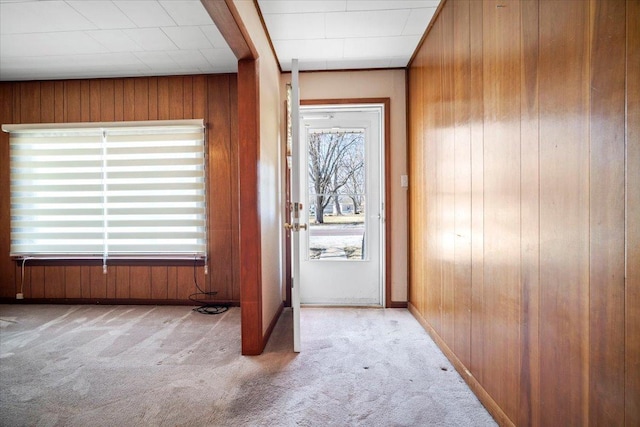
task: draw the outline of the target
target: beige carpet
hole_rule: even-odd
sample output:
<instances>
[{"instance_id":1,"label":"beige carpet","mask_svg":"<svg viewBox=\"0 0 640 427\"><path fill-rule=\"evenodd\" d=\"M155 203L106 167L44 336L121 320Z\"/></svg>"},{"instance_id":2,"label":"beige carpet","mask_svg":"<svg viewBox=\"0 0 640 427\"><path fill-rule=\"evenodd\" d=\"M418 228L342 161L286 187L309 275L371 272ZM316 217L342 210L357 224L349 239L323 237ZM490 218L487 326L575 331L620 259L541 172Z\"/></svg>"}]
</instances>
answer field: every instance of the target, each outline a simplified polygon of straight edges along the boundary
<instances>
[{"instance_id":1,"label":"beige carpet","mask_svg":"<svg viewBox=\"0 0 640 427\"><path fill-rule=\"evenodd\" d=\"M224 314L209 316L193 312L187 307L0 305L0 425L5 426L486 426L496 424L421 327L406 310L304 308L301 315L303 353L291 353L291 312L285 311L264 354L258 357L240 357L240 309L235 308Z\"/></svg>"}]
</instances>

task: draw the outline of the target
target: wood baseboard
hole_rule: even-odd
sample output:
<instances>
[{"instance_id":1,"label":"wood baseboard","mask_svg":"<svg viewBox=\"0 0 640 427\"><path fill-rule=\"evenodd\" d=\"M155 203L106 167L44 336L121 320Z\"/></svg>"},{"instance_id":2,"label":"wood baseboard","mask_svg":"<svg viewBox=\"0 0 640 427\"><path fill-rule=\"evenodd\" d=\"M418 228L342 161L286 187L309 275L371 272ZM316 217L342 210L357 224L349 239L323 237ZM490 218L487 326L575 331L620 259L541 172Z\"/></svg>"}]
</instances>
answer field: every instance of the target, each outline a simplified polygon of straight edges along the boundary
<instances>
[{"instance_id":1,"label":"wood baseboard","mask_svg":"<svg viewBox=\"0 0 640 427\"><path fill-rule=\"evenodd\" d=\"M426 320L413 305L409 301L408 309L423 327L452 364L457 371L469 386L474 393L499 425L503 427L515 427L515 425L508 417L495 401L483 387L480 383L471 373L458 358Z\"/></svg>"},{"instance_id":2,"label":"wood baseboard","mask_svg":"<svg viewBox=\"0 0 640 427\"><path fill-rule=\"evenodd\" d=\"M387 308L408 308L408 304L407 302L399 301L391 301L387 304Z\"/></svg>"}]
</instances>

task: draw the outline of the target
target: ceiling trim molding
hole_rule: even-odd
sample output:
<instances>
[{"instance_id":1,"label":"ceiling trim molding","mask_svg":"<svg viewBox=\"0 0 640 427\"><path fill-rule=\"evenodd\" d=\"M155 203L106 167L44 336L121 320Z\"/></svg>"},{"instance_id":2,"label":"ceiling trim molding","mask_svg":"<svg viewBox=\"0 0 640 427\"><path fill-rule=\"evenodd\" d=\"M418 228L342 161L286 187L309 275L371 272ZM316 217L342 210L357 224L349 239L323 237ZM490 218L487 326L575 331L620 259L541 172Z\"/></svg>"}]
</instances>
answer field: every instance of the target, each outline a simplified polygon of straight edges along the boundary
<instances>
[{"instance_id":1,"label":"ceiling trim molding","mask_svg":"<svg viewBox=\"0 0 640 427\"><path fill-rule=\"evenodd\" d=\"M241 19L240 15L232 0L201 0L202 4L238 60L249 59L257 59L259 56L256 48L253 43L245 26Z\"/></svg>"},{"instance_id":2,"label":"ceiling trim molding","mask_svg":"<svg viewBox=\"0 0 640 427\"><path fill-rule=\"evenodd\" d=\"M408 68L404 67L400 67L386 68L378 67L380 68L365 68L343 69L331 69L309 70L302 70L298 72L301 74L324 73L335 73L358 72L365 72L388 71L404 71ZM282 75L291 74L291 71L282 71Z\"/></svg>"}]
</instances>

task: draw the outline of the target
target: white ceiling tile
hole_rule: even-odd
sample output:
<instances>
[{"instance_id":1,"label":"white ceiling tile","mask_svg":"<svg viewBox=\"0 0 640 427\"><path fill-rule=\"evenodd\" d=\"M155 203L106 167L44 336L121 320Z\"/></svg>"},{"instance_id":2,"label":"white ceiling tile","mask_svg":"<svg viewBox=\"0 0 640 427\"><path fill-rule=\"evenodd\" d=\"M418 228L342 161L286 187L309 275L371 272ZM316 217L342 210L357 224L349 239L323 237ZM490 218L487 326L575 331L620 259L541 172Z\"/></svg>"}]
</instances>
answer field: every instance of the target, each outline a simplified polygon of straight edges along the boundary
<instances>
[{"instance_id":1,"label":"white ceiling tile","mask_svg":"<svg viewBox=\"0 0 640 427\"><path fill-rule=\"evenodd\" d=\"M8 57L25 56L44 56L99 53L107 52L107 49L88 35L82 32L61 32L57 33L47 33L3 35L0 39L0 54L5 61Z\"/></svg>"},{"instance_id":2,"label":"white ceiling tile","mask_svg":"<svg viewBox=\"0 0 640 427\"><path fill-rule=\"evenodd\" d=\"M94 24L101 29L112 29L135 28L136 26L113 2L101 0L76 0L67 2L70 6L81 14Z\"/></svg>"},{"instance_id":3,"label":"white ceiling tile","mask_svg":"<svg viewBox=\"0 0 640 427\"><path fill-rule=\"evenodd\" d=\"M403 68L407 66L409 61L410 57L404 56L400 57L394 57L390 58L389 67L396 68Z\"/></svg>"},{"instance_id":4,"label":"white ceiling tile","mask_svg":"<svg viewBox=\"0 0 640 427\"><path fill-rule=\"evenodd\" d=\"M389 11L357 12L332 13L326 14L326 38L333 38L373 37L401 35L410 13L410 10L393 10Z\"/></svg>"},{"instance_id":5,"label":"white ceiling tile","mask_svg":"<svg viewBox=\"0 0 640 427\"><path fill-rule=\"evenodd\" d=\"M214 65L211 65L210 69L206 70L206 73L215 74L237 73L237 63L233 64L231 64L227 62L218 64Z\"/></svg>"},{"instance_id":6,"label":"white ceiling tile","mask_svg":"<svg viewBox=\"0 0 640 427\"><path fill-rule=\"evenodd\" d=\"M351 69L388 68L390 62L388 58L379 58L377 59L363 59L355 60L353 59L345 60L327 61L327 69L340 70L347 69Z\"/></svg>"},{"instance_id":7,"label":"white ceiling tile","mask_svg":"<svg viewBox=\"0 0 640 427\"><path fill-rule=\"evenodd\" d=\"M0 30L1 34L13 34L42 33L56 31L72 31L92 29L98 28L96 26L63 1L47 1L45 2L34 2L0 3Z\"/></svg>"},{"instance_id":8,"label":"white ceiling tile","mask_svg":"<svg viewBox=\"0 0 640 427\"><path fill-rule=\"evenodd\" d=\"M322 61L310 60L301 60L298 65L300 71L311 70L322 70L327 69L327 61L321 60ZM282 64L283 71L291 71L291 63L290 61L285 64Z\"/></svg>"},{"instance_id":9,"label":"white ceiling tile","mask_svg":"<svg viewBox=\"0 0 640 427\"><path fill-rule=\"evenodd\" d=\"M136 43L121 30L96 30L84 32L87 34L111 52L130 52L141 51L144 49Z\"/></svg>"},{"instance_id":10,"label":"white ceiling tile","mask_svg":"<svg viewBox=\"0 0 640 427\"><path fill-rule=\"evenodd\" d=\"M388 58L402 56L411 56L421 37L419 36L398 36L400 37L380 38L370 38L348 39L345 40L344 54L346 58Z\"/></svg>"},{"instance_id":11,"label":"white ceiling tile","mask_svg":"<svg viewBox=\"0 0 640 427\"><path fill-rule=\"evenodd\" d=\"M317 60L342 59L344 52L344 41L340 39L320 39L318 40L292 40L274 41L274 47L279 59L289 61L294 58L301 60Z\"/></svg>"},{"instance_id":12,"label":"white ceiling tile","mask_svg":"<svg viewBox=\"0 0 640 427\"><path fill-rule=\"evenodd\" d=\"M441 2L441 0L423 0L422 3L425 3L425 7L435 8L437 9Z\"/></svg>"},{"instance_id":13,"label":"white ceiling tile","mask_svg":"<svg viewBox=\"0 0 640 427\"><path fill-rule=\"evenodd\" d=\"M347 11L377 10L412 9L414 9L429 7L437 7L439 3L439 0L347 0Z\"/></svg>"},{"instance_id":14,"label":"white ceiling tile","mask_svg":"<svg viewBox=\"0 0 640 427\"><path fill-rule=\"evenodd\" d=\"M40 72L37 70L33 71L15 70L16 69L9 70L5 70L0 64L0 81L10 81L33 80L38 80L41 78L36 74ZM46 79L51 79L56 78L56 76L50 74Z\"/></svg>"},{"instance_id":15,"label":"white ceiling tile","mask_svg":"<svg viewBox=\"0 0 640 427\"><path fill-rule=\"evenodd\" d=\"M341 11L346 11L346 0L303 1L297 0L258 0L260 9L263 15L272 14L308 13L317 13Z\"/></svg>"},{"instance_id":16,"label":"white ceiling tile","mask_svg":"<svg viewBox=\"0 0 640 427\"><path fill-rule=\"evenodd\" d=\"M0 80L109 77L226 72L237 72L237 60L199 0L74 0L24 1L0 0ZM401 67L406 65L440 0L306 0L258 0L281 66L285 70L289 69L291 58L299 57L301 70Z\"/></svg>"},{"instance_id":17,"label":"white ceiling tile","mask_svg":"<svg viewBox=\"0 0 640 427\"><path fill-rule=\"evenodd\" d=\"M24 75L40 72L40 70L50 58L40 57L14 57L10 61L4 60L0 60L0 77L3 80L7 80L10 76L14 79L22 80ZM24 71L29 70L31 71Z\"/></svg>"},{"instance_id":18,"label":"white ceiling tile","mask_svg":"<svg viewBox=\"0 0 640 427\"><path fill-rule=\"evenodd\" d=\"M191 70L195 69L200 70L212 68L210 64L200 51L196 50L180 50L176 51L167 52L170 58L184 70Z\"/></svg>"},{"instance_id":19,"label":"white ceiling tile","mask_svg":"<svg viewBox=\"0 0 640 427\"><path fill-rule=\"evenodd\" d=\"M81 70L103 70L111 68L113 64L117 64L117 69L121 71L131 71L144 69L144 66L132 53L126 52L120 53L109 53L93 55L87 55L80 57L74 57L78 62L77 64L73 64L68 58L63 57L58 60L62 64L66 63L70 67L74 67Z\"/></svg>"},{"instance_id":20,"label":"white ceiling tile","mask_svg":"<svg viewBox=\"0 0 640 427\"><path fill-rule=\"evenodd\" d=\"M0 61L0 77L4 80L18 80L64 78L76 78L109 77L121 75L141 75L141 72L147 73L151 70L130 53L107 53L109 54L85 55L78 56L72 55L64 55L41 57L17 58L9 64Z\"/></svg>"},{"instance_id":21,"label":"white ceiling tile","mask_svg":"<svg viewBox=\"0 0 640 427\"><path fill-rule=\"evenodd\" d=\"M177 46L173 43L161 29L157 28L146 28L142 29L132 29L122 30L125 34L146 51L176 50Z\"/></svg>"},{"instance_id":22,"label":"white ceiling tile","mask_svg":"<svg viewBox=\"0 0 640 427\"><path fill-rule=\"evenodd\" d=\"M208 13L200 1L196 0L162 0L160 3L167 13L170 15L177 25L183 26L200 25L211 25L213 22Z\"/></svg>"},{"instance_id":23,"label":"white ceiling tile","mask_svg":"<svg viewBox=\"0 0 640 427\"><path fill-rule=\"evenodd\" d=\"M172 57L165 52L136 52L135 54L138 59L153 71L162 70L162 74L171 73L179 73L184 71L182 67L174 61Z\"/></svg>"},{"instance_id":24,"label":"white ceiling tile","mask_svg":"<svg viewBox=\"0 0 640 427\"><path fill-rule=\"evenodd\" d=\"M237 60L230 49L226 48L227 49L207 49L199 50L202 54L217 72L237 72Z\"/></svg>"},{"instance_id":25,"label":"white ceiling tile","mask_svg":"<svg viewBox=\"0 0 640 427\"><path fill-rule=\"evenodd\" d=\"M269 29L269 33L272 41L279 40L319 39L325 37L325 14L282 14L280 15L269 15L264 17L266 23Z\"/></svg>"},{"instance_id":26,"label":"white ceiling tile","mask_svg":"<svg viewBox=\"0 0 640 427\"><path fill-rule=\"evenodd\" d=\"M203 32L196 26L190 26L188 27L170 27L162 28L162 30L173 42L179 49L184 49L188 50L195 49L204 49L213 47Z\"/></svg>"},{"instance_id":27,"label":"white ceiling tile","mask_svg":"<svg viewBox=\"0 0 640 427\"><path fill-rule=\"evenodd\" d=\"M298 70L311 71L320 71L327 70L328 68L327 64L332 62L330 61L308 61L298 61ZM291 70L291 61L284 64L281 64L282 70L286 72Z\"/></svg>"},{"instance_id":28,"label":"white ceiling tile","mask_svg":"<svg viewBox=\"0 0 640 427\"><path fill-rule=\"evenodd\" d=\"M434 14L435 14L436 8L424 8L420 9L412 9L403 31L401 35L423 35Z\"/></svg>"},{"instance_id":29,"label":"white ceiling tile","mask_svg":"<svg viewBox=\"0 0 640 427\"><path fill-rule=\"evenodd\" d=\"M154 27L171 26L176 25L175 21L171 18L162 6L157 1L133 0L120 0L114 2L117 7L127 15L129 19L133 21L137 26L142 28L149 27Z\"/></svg>"},{"instance_id":30,"label":"white ceiling tile","mask_svg":"<svg viewBox=\"0 0 640 427\"><path fill-rule=\"evenodd\" d=\"M218 29L215 25L208 25L206 26L201 26L200 28L203 33L207 38L214 48L222 48L228 46L222 35Z\"/></svg>"}]
</instances>

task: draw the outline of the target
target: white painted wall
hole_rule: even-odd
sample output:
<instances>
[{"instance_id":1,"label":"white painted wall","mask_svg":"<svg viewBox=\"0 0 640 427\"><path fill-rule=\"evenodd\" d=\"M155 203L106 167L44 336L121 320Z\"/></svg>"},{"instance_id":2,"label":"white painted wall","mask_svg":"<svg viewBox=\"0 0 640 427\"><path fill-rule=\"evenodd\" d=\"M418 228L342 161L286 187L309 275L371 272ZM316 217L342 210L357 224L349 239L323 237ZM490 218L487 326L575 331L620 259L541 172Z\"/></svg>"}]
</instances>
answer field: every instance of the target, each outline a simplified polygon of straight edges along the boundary
<instances>
[{"instance_id":1,"label":"white painted wall","mask_svg":"<svg viewBox=\"0 0 640 427\"><path fill-rule=\"evenodd\" d=\"M282 214L283 194L281 182L281 174L282 168L281 153L283 141L280 135L281 105L279 81L280 71L265 34L253 1L249 0L235 0L234 3L259 55L260 138L259 205L261 221L262 275L262 302L263 334L267 329L282 303L282 290L284 281L282 236L283 224Z\"/></svg>"}]
</instances>

